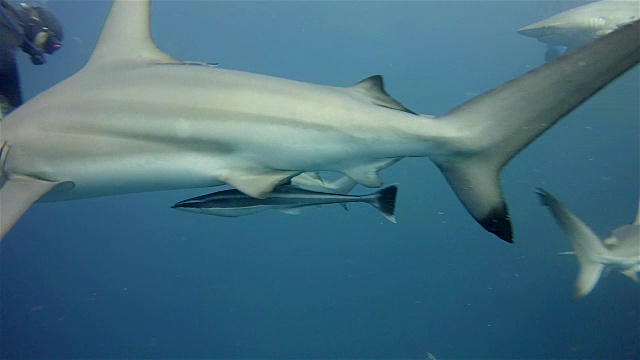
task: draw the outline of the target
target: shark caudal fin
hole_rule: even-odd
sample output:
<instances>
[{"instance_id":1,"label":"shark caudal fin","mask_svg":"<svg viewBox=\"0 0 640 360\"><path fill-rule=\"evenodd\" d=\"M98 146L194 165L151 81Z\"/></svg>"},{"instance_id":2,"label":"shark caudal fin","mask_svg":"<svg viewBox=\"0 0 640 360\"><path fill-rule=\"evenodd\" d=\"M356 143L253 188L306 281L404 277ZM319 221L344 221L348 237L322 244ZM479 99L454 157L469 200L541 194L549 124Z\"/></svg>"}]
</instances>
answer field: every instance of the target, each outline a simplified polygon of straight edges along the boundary
<instances>
[{"instance_id":1,"label":"shark caudal fin","mask_svg":"<svg viewBox=\"0 0 640 360\"><path fill-rule=\"evenodd\" d=\"M519 152L565 115L640 61L640 22L637 21L586 46L472 99L441 117L456 133L461 133L451 143L445 154L431 158L441 170L457 195L466 208L483 227L507 242L512 242L512 230L509 216L499 183L499 172Z\"/></svg>"},{"instance_id":2,"label":"shark caudal fin","mask_svg":"<svg viewBox=\"0 0 640 360\"><path fill-rule=\"evenodd\" d=\"M574 288L574 297L580 298L590 293L599 280L604 268L602 261L604 256L609 252L604 246L599 238L575 215L551 194L542 189L538 189L537 194L539 195L542 205L547 206L557 222L565 234L569 239L579 261L579 273Z\"/></svg>"},{"instance_id":3,"label":"shark caudal fin","mask_svg":"<svg viewBox=\"0 0 640 360\"><path fill-rule=\"evenodd\" d=\"M377 209L391 222L396 223L395 213L396 195L397 197L398 185L391 185L372 194L365 196L364 199L366 200Z\"/></svg>"}]
</instances>

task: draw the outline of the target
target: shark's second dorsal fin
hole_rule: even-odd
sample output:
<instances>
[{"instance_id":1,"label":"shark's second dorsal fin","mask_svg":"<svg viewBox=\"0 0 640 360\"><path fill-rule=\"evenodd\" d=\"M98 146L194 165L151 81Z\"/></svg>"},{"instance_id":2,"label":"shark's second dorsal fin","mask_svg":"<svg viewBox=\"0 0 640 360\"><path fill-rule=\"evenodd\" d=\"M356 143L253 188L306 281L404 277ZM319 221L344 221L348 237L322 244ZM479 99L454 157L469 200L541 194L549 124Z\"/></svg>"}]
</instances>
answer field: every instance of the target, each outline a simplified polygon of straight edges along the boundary
<instances>
[{"instance_id":1,"label":"shark's second dorsal fin","mask_svg":"<svg viewBox=\"0 0 640 360\"><path fill-rule=\"evenodd\" d=\"M417 114L408 109L399 102L386 93L384 89L383 77L379 75L374 75L348 87L348 89L363 95L374 104L392 109L393 109L414 114Z\"/></svg>"},{"instance_id":2,"label":"shark's second dorsal fin","mask_svg":"<svg viewBox=\"0 0 640 360\"><path fill-rule=\"evenodd\" d=\"M180 63L180 61L161 51L151 39L149 27L149 0L115 0L103 27L98 41L87 66L109 66L114 64L159 63Z\"/></svg>"}]
</instances>

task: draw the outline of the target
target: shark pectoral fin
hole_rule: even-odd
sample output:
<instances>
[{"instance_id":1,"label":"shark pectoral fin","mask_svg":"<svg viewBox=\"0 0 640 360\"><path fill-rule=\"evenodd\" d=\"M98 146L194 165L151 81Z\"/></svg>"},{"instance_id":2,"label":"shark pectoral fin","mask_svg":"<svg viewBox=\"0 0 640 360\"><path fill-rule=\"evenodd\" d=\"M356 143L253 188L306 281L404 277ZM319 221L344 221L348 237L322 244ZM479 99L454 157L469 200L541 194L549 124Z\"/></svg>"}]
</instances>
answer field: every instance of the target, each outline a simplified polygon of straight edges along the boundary
<instances>
[{"instance_id":1,"label":"shark pectoral fin","mask_svg":"<svg viewBox=\"0 0 640 360\"><path fill-rule=\"evenodd\" d=\"M609 252L604 246L600 240L591 230L588 226L584 223L558 200L548 192L542 189L537 189L542 205L547 206L563 231L570 241L577 257L579 261L579 272L574 289L574 297L579 298L585 296L591 291L598 281L603 271L604 267L601 262L601 258Z\"/></svg>"},{"instance_id":2,"label":"shark pectoral fin","mask_svg":"<svg viewBox=\"0 0 640 360\"><path fill-rule=\"evenodd\" d=\"M637 272L640 271L640 264L637 264L622 271L620 272L624 275L628 277L637 283L640 282L638 277Z\"/></svg>"},{"instance_id":3,"label":"shark pectoral fin","mask_svg":"<svg viewBox=\"0 0 640 360\"><path fill-rule=\"evenodd\" d=\"M597 283L604 269L604 265L595 262L587 261L582 261L579 257L580 263L580 267L578 275L574 287L574 297L578 299L590 293Z\"/></svg>"},{"instance_id":4,"label":"shark pectoral fin","mask_svg":"<svg viewBox=\"0 0 640 360\"><path fill-rule=\"evenodd\" d=\"M51 182L33 179L20 179L18 180L8 180L0 190L0 239L2 239L27 209L42 196L61 183L59 182Z\"/></svg>"},{"instance_id":5,"label":"shark pectoral fin","mask_svg":"<svg viewBox=\"0 0 640 360\"><path fill-rule=\"evenodd\" d=\"M232 186L244 193L255 198L262 199L266 197L273 189L277 185L282 181L297 174L297 172L271 171L267 172L262 172L236 171L222 177L218 177L219 180Z\"/></svg>"},{"instance_id":6,"label":"shark pectoral fin","mask_svg":"<svg viewBox=\"0 0 640 360\"><path fill-rule=\"evenodd\" d=\"M499 182L498 175L499 168L491 166L489 162L473 158L469 158L464 161L452 163L436 163L461 202L469 212L483 228L507 242L512 243L513 239L512 227L506 204L503 197Z\"/></svg>"}]
</instances>

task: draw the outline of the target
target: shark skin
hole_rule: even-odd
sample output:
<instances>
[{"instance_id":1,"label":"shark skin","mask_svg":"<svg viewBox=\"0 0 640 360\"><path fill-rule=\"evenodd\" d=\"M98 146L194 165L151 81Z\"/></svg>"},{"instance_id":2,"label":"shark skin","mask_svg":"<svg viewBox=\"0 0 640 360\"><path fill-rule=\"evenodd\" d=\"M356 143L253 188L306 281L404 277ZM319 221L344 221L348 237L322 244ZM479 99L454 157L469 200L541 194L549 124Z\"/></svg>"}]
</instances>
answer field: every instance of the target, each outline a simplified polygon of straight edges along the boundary
<instances>
[{"instance_id":1,"label":"shark skin","mask_svg":"<svg viewBox=\"0 0 640 360\"><path fill-rule=\"evenodd\" d=\"M592 41L608 34L640 18L640 0L601 0L577 7L560 13L543 20L517 30L518 33L525 36L532 37L545 44L563 46L573 50L586 45Z\"/></svg>"},{"instance_id":2,"label":"shark skin","mask_svg":"<svg viewBox=\"0 0 640 360\"><path fill-rule=\"evenodd\" d=\"M569 240L579 261L579 272L574 288L574 298L580 298L589 294L596 285L605 269L611 269L616 270L627 276L638 283L637 271L640 271L640 208L634 221L630 224L622 226L612 231L610 235L602 242L589 227L585 224L563 204L551 194L541 188L537 192L543 206L547 206Z\"/></svg>"},{"instance_id":3,"label":"shark skin","mask_svg":"<svg viewBox=\"0 0 640 360\"><path fill-rule=\"evenodd\" d=\"M379 171L406 157L429 157L441 170L466 209L488 231L508 242L513 242L512 226L499 183L499 173L509 160L562 117L640 61L640 23L634 23L566 57L535 70L475 98L440 117L432 118L415 114L385 93L381 76L373 76L349 87L323 86L184 62L164 53L152 42L149 30L149 1L115 0L91 58L82 70L24 104L2 120L0 130L0 236L4 236L34 201L53 202L129 193L205 187L228 184L252 197L265 198L274 187L303 172L329 171L341 173L367 187L381 187Z\"/></svg>"}]
</instances>

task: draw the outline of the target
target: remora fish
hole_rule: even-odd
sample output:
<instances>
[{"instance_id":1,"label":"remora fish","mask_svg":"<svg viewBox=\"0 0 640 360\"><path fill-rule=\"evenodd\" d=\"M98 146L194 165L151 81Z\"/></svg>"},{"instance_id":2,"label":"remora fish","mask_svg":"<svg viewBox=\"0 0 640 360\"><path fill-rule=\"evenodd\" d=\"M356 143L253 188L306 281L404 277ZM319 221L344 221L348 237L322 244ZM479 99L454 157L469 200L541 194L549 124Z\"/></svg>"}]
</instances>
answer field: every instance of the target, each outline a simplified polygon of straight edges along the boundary
<instances>
[{"instance_id":1,"label":"remora fish","mask_svg":"<svg viewBox=\"0 0 640 360\"><path fill-rule=\"evenodd\" d=\"M584 46L596 39L604 36L640 18L640 0L603 0L594 2L565 11L517 30L518 34L534 38L549 46L545 59L549 61L560 55L565 51L571 51ZM565 48L560 51L559 47Z\"/></svg>"},{"instance_id":2,"label":"remora fish","mask_svg":"<svg viewBox=\"0 0 640 360\"><path fill-rule=\"evenodd\" d=\"M379 171L406 157L429 157L440 169L467 210L487 230L512 243L512 227L498 179L500 170L520 151L571 110L640 61L640 23L635 23L557 61L535 70L471 100L436 119L415 114L384 92L381 76L373 76L349 87L323 86L219 68L185 63L157 49L149 34L149 1L115 0L91 58L82 70L19 107L0 122L0 236L4 236L32 203L71 200L128 193L214 186L226 183L252 197L265 198L275 186L304 171L337 171L368 187L380 187Z\"/></svg>"},{"instance_id":3,"label":"remora fish","mask_svg":"<svg viewBox=\"0 0 640 360\"><path fill-rule=\"evenodd\" d=\"M550 193L542 189L538 189L538 194L543 205L548 207L555 219L569 239L579 262L579 273L574 288L574 295L577 299L590 293L597 283L604 269L608 268L616 270L638 282L637 272L640 271L640 207L635 219L631 224L622 226L616 229L602 243L592 230Z\"/></svg>"},{"instance_id":4,"label":"remora fish","mask_svg":"<svg viewBox=\"0 0 640 360\"><path fill-rule=\"evenodd\" d=\"M263 199L253 198L235 189L225 190L204 195L177 202L172 208L195 213L231 217L237 217L252 214L270 209L284 211L303 207L330 204L339 204L343 205L347 203L360 202L368 203L376 208L390 221L396 222L394 214L397 191L397 186L393 185L368 195L345 195L307 190L293 186L286 185L276 187Z\"/></svg>"}]
</instances>

